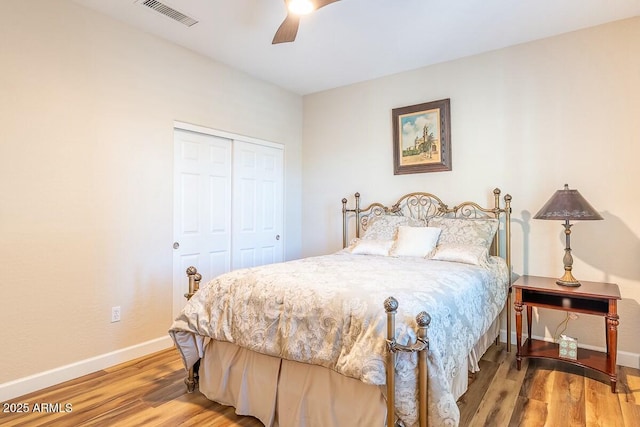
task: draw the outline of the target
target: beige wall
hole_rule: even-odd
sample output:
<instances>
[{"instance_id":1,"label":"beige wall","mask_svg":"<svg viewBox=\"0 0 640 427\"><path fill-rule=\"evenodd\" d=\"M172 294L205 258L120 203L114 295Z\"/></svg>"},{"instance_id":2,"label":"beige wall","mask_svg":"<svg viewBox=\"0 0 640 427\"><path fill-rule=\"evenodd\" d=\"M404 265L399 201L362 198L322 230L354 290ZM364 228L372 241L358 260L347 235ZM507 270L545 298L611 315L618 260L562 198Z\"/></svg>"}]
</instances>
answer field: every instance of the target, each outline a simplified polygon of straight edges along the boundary
<instances>
[{"instance_id":1,"label":"beige wall","mask_svg":"<svg viewBox=\"0 0 640 427\"><path fill-rule=\"evenodd\" d=\"M4 0L0 23L0 278L0 367L0 384L166 336L172 313L172 211L173 125L176 120L285 144L286 258L298 258L300 251L300 194L302 119L302 97L252 78L196 54L133 29L69 1ZM110 324L111 306L121 305L122 322Z\"/></svg>"},{"instance_id":2,"label":"beige wall","mask_svg":"<svg viewBox=\"0 0 640 427\"><path fill-rule=\"evenodd\" d=\"M561 276L564 237L560 223L530 219L552 194L566 183L578 190L605 217L604 221L575 223L572 236L575 276L584 280L617 282L621 289L619 345L627 363L638 367L640 311L640 194L637 186L640 179L640 55L640 17L589 29L311 95L304 97L303 204L303 256L332 252L341 247L340 200L360 190L364 205L377 200L388 204L408 191L431 191L454 203L469 199L488 202L494 186L512 194L514 212L513 261L515 273L554 276ZM393 176L391 109L444 98L451 98L453 170L446 172ZM577 337L582 344L604 347L604 320L585 315L570 323L566 332ZM552 335L563 314L540 310L541 325L533 329L536 335Z\"/></svg>"}]
</instances>

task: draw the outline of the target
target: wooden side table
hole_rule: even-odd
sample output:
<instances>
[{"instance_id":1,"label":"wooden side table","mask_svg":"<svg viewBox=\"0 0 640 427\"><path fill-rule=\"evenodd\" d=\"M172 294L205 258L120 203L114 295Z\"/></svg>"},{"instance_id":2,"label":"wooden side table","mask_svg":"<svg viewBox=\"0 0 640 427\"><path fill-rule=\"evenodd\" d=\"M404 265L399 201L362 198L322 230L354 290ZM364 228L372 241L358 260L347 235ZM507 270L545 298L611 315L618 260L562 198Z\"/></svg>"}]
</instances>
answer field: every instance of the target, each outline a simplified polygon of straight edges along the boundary
<instances>
[{"instance_id":1,"label":"wooden side table","mask_svg":"<svg viewBox=\"0 0 640 427\"><path fill-rule=\"evenodd\" d=\"M617 284L581 281L581 287L569 287L557 285L556 279L543 277L525 275L520 277L513 285L515 292L515 299L514 303L516 324L517 352L516 357L518 371L523 357L534 357L554 359L563 361L602 372L608 375L610 379L611 390L614 394L616 390L617 376L616 358L617 352L617 327L619 323L617 311L617 300L622 299ZM532 316L532 306L578 313L604 316L605 320L606 346L606 353L579 348L576 360L559 357L559 345L531 338ZM522 316L523 306L527 307L527 325L528 339L522 344Z\"/></svg>"}]
</instances>

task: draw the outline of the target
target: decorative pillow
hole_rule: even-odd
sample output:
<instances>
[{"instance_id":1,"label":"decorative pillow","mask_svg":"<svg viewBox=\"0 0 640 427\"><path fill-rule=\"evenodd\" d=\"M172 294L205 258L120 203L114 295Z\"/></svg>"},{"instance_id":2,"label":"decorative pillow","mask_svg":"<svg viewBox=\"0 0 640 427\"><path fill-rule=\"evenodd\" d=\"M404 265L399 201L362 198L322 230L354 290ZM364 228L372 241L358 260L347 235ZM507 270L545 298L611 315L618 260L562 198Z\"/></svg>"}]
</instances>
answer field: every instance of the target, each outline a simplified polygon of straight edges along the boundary
<instances>
[{"instance_id":1,"label":"decorative pillow","mask_svg":"<svg viewBox=\"0 0 640 427\"><path fill-rule=\"evenodd\" d=\"M399 226L404 225L419 227L427 226L424 221L417 220L410 217L390 215L384 215L382 216L372 218L362 236L362 239L367 240L394 240Z\"/></svg>"},{"instance_id":2,"label":"decorative pillow","mask_svg":"<svg viewBox=\"0 0 640 427\"><path fill-rule=\"evenodd\" d=\"M440 228L428 227L398 226L397 238L390 254L392 256L402 256L425 257L432 253L436 246L441 232Z\"/></svg>"},{"instance_id":3,"label":"decorative pillow","mask_svg":"<svg viewBox=\"0 0 640 427\"><path fill-rule=\"evenodd\" d=\"M447 244L454 244L479 245L488 249L491 245L499 225L498 219L489 218L483 219L469 219L457 218L433 217L428 221L428 226L441 228L442 232L439 240L438 245Z\"/></svg>"},{"instance_id":4,"label":"decorative pillow","mask_svg":"<svg viewBox=\"0 0 640 427\"><path fill-rule=\"evenodd\" d=\"M453 244L443 244L437 246L437 248L430 259L435 260L456 262L482 266L488 266L489 260L488 249L481 245Z\"/></svg>"},{"instance_id":5,"label":"decorative pillow","mask_svg":"<svg viewBox=\"0 0 640 427\"><path fill-rule=\"evenodd\" d=\"M351 246L350 251L352 254L369 255L373 255L388 256L390 250L393 245L394 241L392 240L372 240L374 239L367 240L359 239Z\"/></svg>"}]
</instances>

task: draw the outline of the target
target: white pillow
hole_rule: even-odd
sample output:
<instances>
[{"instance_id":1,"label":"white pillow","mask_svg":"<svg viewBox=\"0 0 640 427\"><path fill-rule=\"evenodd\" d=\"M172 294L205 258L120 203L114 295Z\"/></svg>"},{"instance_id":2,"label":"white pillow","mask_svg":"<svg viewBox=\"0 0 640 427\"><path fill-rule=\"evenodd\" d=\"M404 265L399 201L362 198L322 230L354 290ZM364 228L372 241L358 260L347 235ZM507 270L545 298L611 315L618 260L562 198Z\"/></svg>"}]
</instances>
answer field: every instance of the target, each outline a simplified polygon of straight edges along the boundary
<instances>
[{"instance_id":1,"label":"white pillow","mask_svg":"<svg viewBox=\"0 0 640 427\"><path fill-rule=\"evenodd\" d=\"M399 257L403 256L424 257L428 256L435 248L442 229L431 227L420 227L398 226L397 238L390 254Z\"/></svg>"},{"instance_id":2,"label":"white pillow","mask_svg":"<svg viewBox=\"0 0 640 427\"><path fill-rule=\"evenodd\" d=\"M365 240L361 239L356 241L354 245L350 249L351 254L370 255L388 256L391 248L394 242L393 240Z\"/></svg>"},{"instance_id":3,"label":"white pillow","mask_svg":"<svg viewBox=\"0 0 640 427\"><path fill-rule=\"evenodd\" d=\"M451 244L442 244L437 246L436 250L430 258L434 260L456 262L483 266L487 266L489 262L488 250L485 246L481 245Z\"/></svg>"}]
</instances>

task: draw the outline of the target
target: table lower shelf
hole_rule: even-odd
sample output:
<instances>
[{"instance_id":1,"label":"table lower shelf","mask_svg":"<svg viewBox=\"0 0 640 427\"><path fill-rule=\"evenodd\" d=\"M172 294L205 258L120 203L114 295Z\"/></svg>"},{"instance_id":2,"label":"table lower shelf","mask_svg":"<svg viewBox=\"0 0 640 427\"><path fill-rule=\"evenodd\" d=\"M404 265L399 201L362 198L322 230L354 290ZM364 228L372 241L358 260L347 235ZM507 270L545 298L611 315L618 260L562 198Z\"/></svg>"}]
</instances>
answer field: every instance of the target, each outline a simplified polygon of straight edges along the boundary
<instances>
[{"instance_id":1,"label":"table lower shelf","mask_svg":"<svg viewBox=\"0 0 640 427\"><path fill-rule=\"evenodd\" d=\"M613 372L610 372L608 354L582 348L578 348L577 359L572 359L564 358L559 356L559 345L555 343L533 339L526 339L519 351L520 357L530 357L545 358L564 361L576 365L596 370L611 376L616 376L616 370L613 366Z\"/></svg>"}]
</instances>

